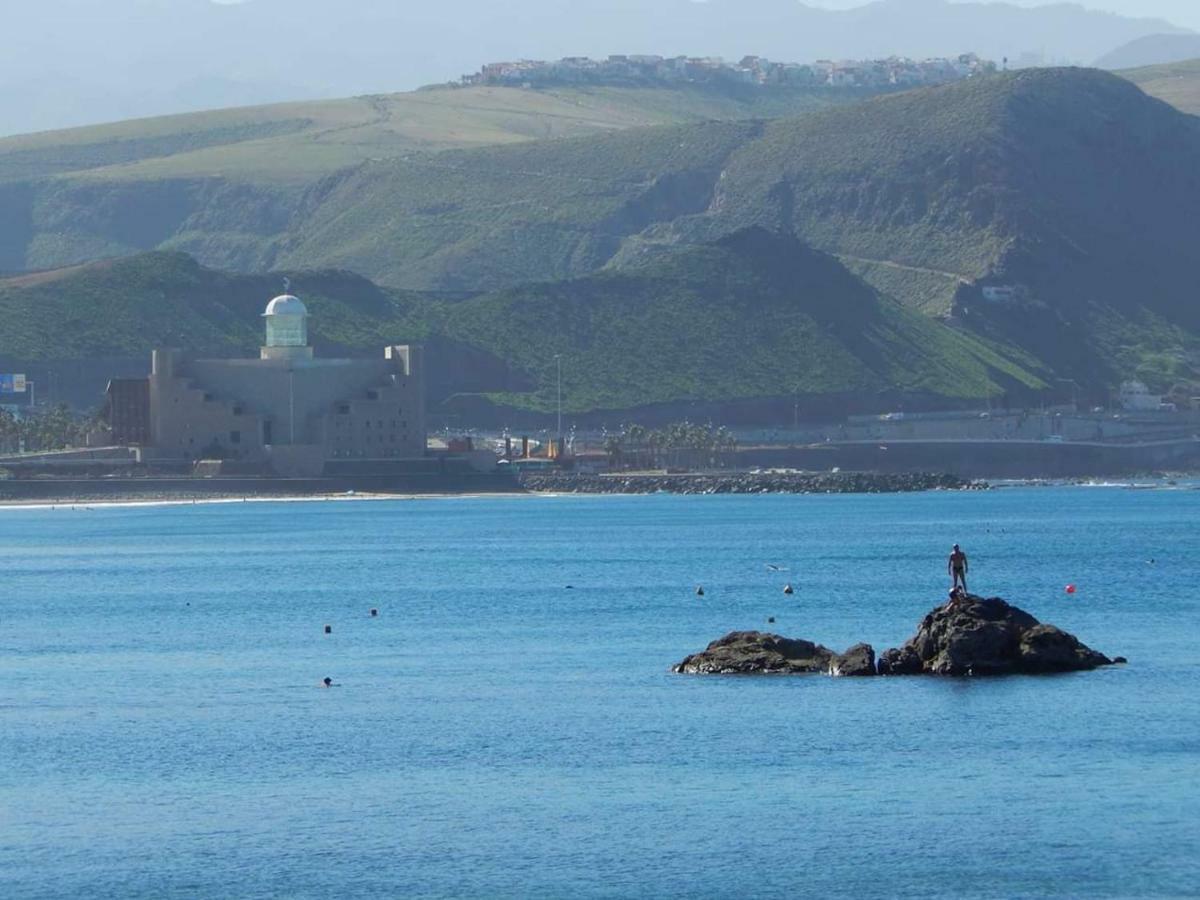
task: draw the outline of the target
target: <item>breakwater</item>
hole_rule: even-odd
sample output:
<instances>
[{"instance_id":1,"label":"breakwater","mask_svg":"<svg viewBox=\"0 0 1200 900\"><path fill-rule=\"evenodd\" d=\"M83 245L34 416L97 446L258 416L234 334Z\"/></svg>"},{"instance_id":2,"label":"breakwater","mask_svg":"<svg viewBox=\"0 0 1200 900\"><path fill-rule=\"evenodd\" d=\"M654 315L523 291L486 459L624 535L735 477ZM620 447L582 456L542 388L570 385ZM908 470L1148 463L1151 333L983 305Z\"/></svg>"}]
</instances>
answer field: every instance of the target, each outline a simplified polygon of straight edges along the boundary
<instances>
[{"instance_id":1,"label":"breakwater","mask_svg":"<svg viewBox=\"0 0 1200 900\"><path fill-rule=\"evenodd\" d=\"M538 474L524 476L521 487L532 492L596 494L629 494L670 493L674 494L893 493L939 490L987 490L987 484L948 474L921 473L761 473L732 472L700 474Z\"/></svg>"}]
</instances>

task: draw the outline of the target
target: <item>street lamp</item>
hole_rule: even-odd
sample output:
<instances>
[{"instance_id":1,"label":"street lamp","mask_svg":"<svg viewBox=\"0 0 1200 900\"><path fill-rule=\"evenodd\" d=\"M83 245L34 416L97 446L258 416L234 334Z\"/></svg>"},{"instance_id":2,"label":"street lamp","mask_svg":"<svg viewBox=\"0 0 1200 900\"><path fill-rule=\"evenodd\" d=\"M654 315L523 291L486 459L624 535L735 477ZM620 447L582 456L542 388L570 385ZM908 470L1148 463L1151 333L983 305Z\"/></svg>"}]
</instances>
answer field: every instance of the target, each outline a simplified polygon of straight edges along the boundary
<instances>
[{"instance_id":1,"label":"street lamp","mask_svg":"<svg viewBox=\"0 0 1200 900\"><path fill-rule=\"evenodd\" d=\"M562 433L562 354L555 354L554 358L557 366L557 428L556 437L561 439Z\"/></svg>"}]
</instances>

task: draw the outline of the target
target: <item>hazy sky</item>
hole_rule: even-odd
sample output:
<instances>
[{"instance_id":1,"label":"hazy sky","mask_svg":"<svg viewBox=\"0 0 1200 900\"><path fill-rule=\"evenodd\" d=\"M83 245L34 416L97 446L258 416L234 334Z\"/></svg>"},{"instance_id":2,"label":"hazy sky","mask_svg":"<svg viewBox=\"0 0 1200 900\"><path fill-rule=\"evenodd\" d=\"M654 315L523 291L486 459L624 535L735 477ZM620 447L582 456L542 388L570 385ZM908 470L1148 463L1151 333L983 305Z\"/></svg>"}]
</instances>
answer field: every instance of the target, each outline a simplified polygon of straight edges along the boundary
<instances>
[{"instance_id":1,"label":"hazy sky","mask_svg":"<svg viewBox=\"0 0 1200 900\"><path fill-rule=\"evenodd\" d=\"M1091 9L1104 10L1131 16L1164 18L1179 26L1200 30L1200 0L1074 0L1080 5ZM807 5L835 9L851 8L863 5L866 0L803 0ZM1004 0L1014 5L1032 7L1058 4L1064 0Z\"/></svg>"},{"instance_id":2,"label":"hazy sky","mask_svg":"<svg viewBox=\"0 0 1200 900\"><path fill-rule=\"evenodd\" d=\"M1200 0L1075 0L1086 8L1105 10L1130 16L1165 18L1180 26L1200 30ZM837 9L851 8L863 5L868 0L801 0L810 6ZM1003 0L1021 6L1042 6L1060 3L1064 0ZM214 2L242 2L242 0L214 0Z\"/></svg>"}]
</instances>

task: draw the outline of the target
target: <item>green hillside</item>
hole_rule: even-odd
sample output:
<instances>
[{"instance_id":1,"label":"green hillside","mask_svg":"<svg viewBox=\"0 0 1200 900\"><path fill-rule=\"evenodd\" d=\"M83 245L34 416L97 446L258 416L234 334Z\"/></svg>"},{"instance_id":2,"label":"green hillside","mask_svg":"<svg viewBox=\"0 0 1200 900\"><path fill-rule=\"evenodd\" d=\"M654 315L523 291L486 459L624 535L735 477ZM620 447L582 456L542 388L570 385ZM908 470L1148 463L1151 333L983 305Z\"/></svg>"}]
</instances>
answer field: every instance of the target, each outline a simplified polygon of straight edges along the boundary
<instances>
[{"instance_id":1,"label":"green hillside","mask_svg":"<svg viewBox=\"0 0 1200 900\"><path fill-rule=\"evenodd\" d=\"M300 102L177 115L0 139L0 182L67 174L101 180L126 180L219 178L256 184L305 184L322 175L369 160L409 153L590 135L624 128L716 119L739 119L790 115L863 98L862 92L785 88L759 89L700 85L673 87L567 87L530 90L500 87L443 88L340 100Z\"/></svg>"},{"instance_id":2,"label":"green hillside","mask_svg":"<svg viewBox=\"0 0 1200 900\"><path fill-rule=\"evenodd\" d=\"M790 239L752 228L711 245L681 248L625 270L598 274L588 278L503 292L444 308L440 329L458 339L487 349L536 378L540 392L494 396L499 403L550 411L555 405L555 353L571 361L564 371L564 392L572 412L697 401L708 404L776 397L842 395L869 398L889 393L954 401L1043 388L1036 363L1021 354L945 326L879 296L832 259Z\"/></svg>"},{"instance_id":3,"label":"green hillside","mask_svg":"<svg viewBox=\"0 0 1200 900\"><path fill-rule=\"evenodd\" d=\"M282 276L239 276L204 268L185 254L160 252L51 272L0 278L0 313L6 326L0 332L0 357L34 361L146 356L155 347L176 346L199 352L217 354L251 354L262 342L261 314L267 300L282 291ZM383 346L383 332L405 318L415 299L379 288L365 279L345 272L297 273L296 281L314 315L312 337L318 348L337 350Z\"/></svg>"},{"instance_id":4,"label":"green hillside","mask_svg":"<svg viewBox=\"0 0 1200 900\"><path fill-rule=\"evenodd\" d=\"M732 404L764 398L806 396L914 396L951 402L1043 388L1039 364L999 342L984 341L907 310L879 296L833 260L792 240L754 229L709 246L680 248L627 270L454 302L387 291L346 272L293 273L293 286L310 306L313 343L323 352L371 353L387 343L416 340L430 343L436 401L457 394L484 395L500 406L546 411L553 405L555 352L571 360L564 374L568 410L579 413L689 402ZM278 277L230 275L203 268L182 254L157 253L58 272L0 280L0 314L9 325L0 336L0 357L36 361L145 356L154 346L173 345L207 353L248 354L260 344L262 305L280 287Z\"/></svg>"},{"instance_id":5,"label":"green hillside","mask_svg":"<svg viewBox=\"0 0 1200 900\"><path fill-rule=\"evenodd\" d=\"M690 123L612 131L585 137L418 153L358 164L323 178L300 195L217 179L113 182L67 177L0 187L0 270L27 267L30 259L68 263L155 246L181 249L236 270L352 270L392 289L378 294L406 298L405 313L339 318L322 327L345 330L347 345L403 332L458 342L528 374L539 364L521 355L537 341L502 342L507 319L527 312L517 299L573 297L576 290L615 301L619 290L641 298L648 313L667 315L640 286L649 266L706 266L724 238L755 226L786 234L831 257L890 303L879 316L900 307L938 319L936 335L974 336L992 347L1018 347L1039 363L1023 367L1102 389L1136 373L1159 389L1198 380L1200 313L1194 286L1194 248L1200 245L1200 121L1147 96L1129 81L1094 69L1044 69L1005 74L833 108L789 119ZM979 374L944 379L906 362L896 371L872 369L880 382L956 396L949 383L982 385ZM717 295L686 294L716 333L740 333L737 355L753 360L771 335L736 331L711 309ZM631 400L596 362L589 404ZM589 307L573 300L563 305L598 342L610 340L615 323L586 320ZM492 292L485 298L449 306L398 291ZM739 369L719 386L729 396L743 397L763 385ZM700 288L679 272L652 282L664 297ZM636 388L637 396L655 396L653 386L692 357L681 356ZM846 383L871 384L865 371L829 365ZM691 372L669 390L706 390L699 372ZM986 301L984 286L1010 287L1011 301ZM630 343L618 357L626 368L643 350ZM806 383L796 371L771 370L771 376Z\"/></svg>"},{"instance_id":6,"label":"green hillside","mask_svg":"<svg viewBox=\"0 0 1200 900\"><path fill-rule=\"evenodd\" d=\"M1193 366L1187 336L1200 330L1192 249L1200 244L1199 121L1147 96L1127 81L1092 69L1031 70L883 98L790 119L745 124L713 123L627 131L598 138L480 149L367 165L329 182L294 223L276 261L291 268L313 263L349 268L404 288L497 289L529 282L582 277L602 266L620 269L661 248L709 242L752 225L788 232L838 259L888 297L930 315L955 317L976 332L1004 334L1046 360L1053 354L1064 376L1102 384L1133 367L1160 385L1180 365ZM1152 364L1155 354L1099 347L1100 334L1116 335L1118 321L1135 324L1125 347L1140 346L1136 322L1153 322L1151 345L1167 334L1184 364ZM1008 307L982 302L979 284L1013 285L1023 300Z\"/></svg>"},{"instance_id":7,"label":"green hillside","mask_svg":"<svg viewBox=\"0 0 1200 900\"><path fill-rule=\"evenodd\" d=\"M1164 101L1189 114L1200 115L1200 58L1187 61L1125 70L1117 73L1136 84L1148 94Z\"/></svg>"},{"instance_id":8,"label":"green hillside","mask_svg":"<svg viewBox=\"0 0 1200 900\"><path fill-rule=\"evenodd\" d=\"M791 229L891 295L933 314L947 313L960 284L990 274L1027 225L1074 242L1073 229L1095 223L1067 221L1047 196L1070 187L1069 207L1091 192L1089 215L1121 210L1126 168L1156 203L1174 192L1152 174L1159 150L1137 130L1169 140L1167 132L1195 131L1194 122L1153 101L1121 78L1092 70L1028 70L778 118L842 96L759 90L597 88L593 90L441 89L389 97L198 114L0 141L0 271L53 268L156 249L183 249L208 265L238 271L320 267L348 267L376 280L407 289L491 290L537 280L582 276L658 241L707 240L752 223ZM1181 172L1177 145L1165 160L1172 174ZM701 121L753 117L755 122ZM1082 174L1099 179L1093 192Z\"/></svg>"},{"instance_id":9,"label":"green hillside","mask_svg":"<svg viewBox=\"0 0 1200 900\"><path fill-rule=\"evenodd\" d=\"M863 99L863 92L791 88L751 89L739 86L699 85L670 88L588 87L529 90L510 88L438 88L410 93L196 113L0 139L0 271L49 269L156 249L184 249L213 266L240 271L264 271L277 265L294 217L328 189L325 179L367 163L403 157L429 164L441 150L602 135L617 130L681 122L781 116Z\"/></svg>"}]
</instances>

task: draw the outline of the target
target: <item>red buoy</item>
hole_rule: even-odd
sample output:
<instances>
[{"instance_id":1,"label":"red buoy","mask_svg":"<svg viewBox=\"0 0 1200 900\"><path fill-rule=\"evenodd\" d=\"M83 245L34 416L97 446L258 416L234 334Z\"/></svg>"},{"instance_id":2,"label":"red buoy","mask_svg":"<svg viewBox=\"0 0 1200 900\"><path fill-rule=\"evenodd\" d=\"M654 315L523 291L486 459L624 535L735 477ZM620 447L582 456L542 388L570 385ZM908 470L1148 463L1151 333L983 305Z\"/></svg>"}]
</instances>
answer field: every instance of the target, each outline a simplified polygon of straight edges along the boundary
<instances>
[{"instance_id":1,"label":"red buoy","mask_svg":"<svg viewBox=\"0 0 1200 900\"><path fill-rule=\"evenodd\" d=\"M1072 584L1068 584L1065 589L1065 592L1070 595L1076 594L1077 590L1076 585Z\"/></svg>"}]
</instances>

